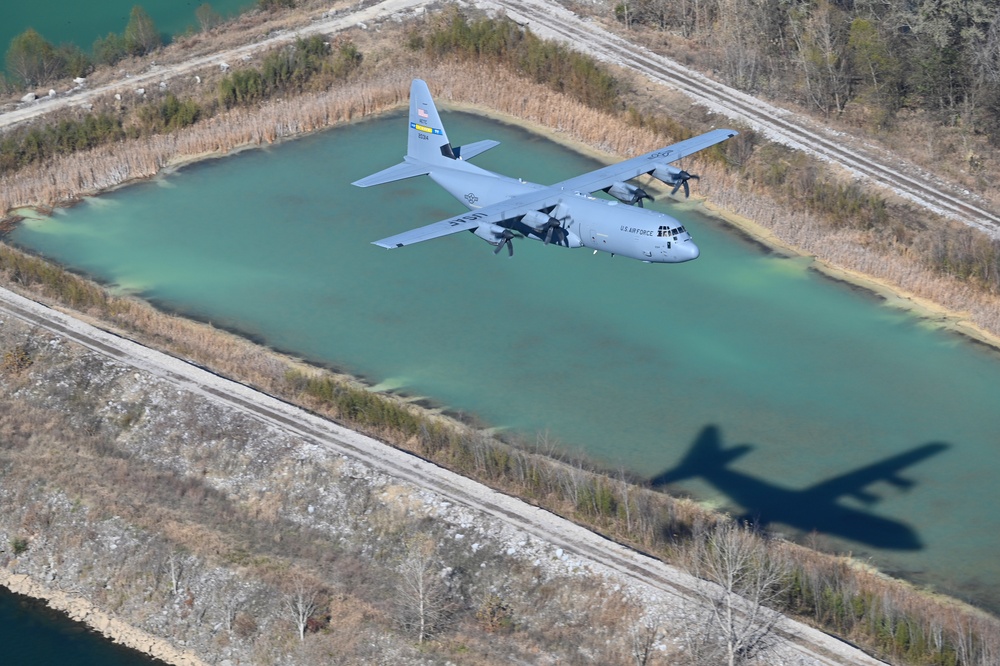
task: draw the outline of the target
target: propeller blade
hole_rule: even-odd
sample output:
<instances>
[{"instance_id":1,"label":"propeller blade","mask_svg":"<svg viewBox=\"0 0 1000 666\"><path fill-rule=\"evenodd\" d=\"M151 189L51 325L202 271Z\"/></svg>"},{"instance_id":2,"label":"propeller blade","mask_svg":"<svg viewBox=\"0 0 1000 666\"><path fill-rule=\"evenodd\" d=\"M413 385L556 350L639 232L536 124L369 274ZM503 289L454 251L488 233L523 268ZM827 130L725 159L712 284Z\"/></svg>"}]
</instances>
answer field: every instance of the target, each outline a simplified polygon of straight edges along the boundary
<instances>
[{"instance_id":1,"label":"propeller blade","mask_svg":"<svg viewBox=\"0 0 1000 666\"><path fill-rule=\"evenodd\" d=\"M671 195L675 195L681 187L682 183L686 184L686 181L680 180L681 181L677 181L671 191Z\"/></svg>"},{"instance_id":2,"label":"propeller blade","mask_svg":"<svg viewBox=\"0 0 1000 666\"><path fill-rule=\"evenodd\" d=\"M550 224L547 231L544 241L544 245L549 245L552 239L553 233L555 228L554 226Z\"/></svg>"},{"instance_id":3,"label":"propeller blade","mask_svg":"<svg viewBox=\"0 0 1000 666\"><path fill-rule=\"evenodd\" d=\"M510 238L509 237L506 241L507 248L508 250L508 254L509 258L512 258L514 253L513 245Z\"/></svg>"},{"instance_id":4,"label":"propeller blade","mask_svg":"<svg viewBox=\"0 0 1000 666\"><path fill-rule=\"evenodd\" d=\"M497 256L503 248L504 244L510 241L503 241L497 245L493 252Z\"/></svg>"},{"instance_id":5,"label":"propeller blade","mask_svg":"<svg viewBox=\"0 0 1000 666\"><path fill-rule=\"evenodd\" d=\"M637 187L634 192L635 196L635 200L634 203L643 208L643 199L648 199L653 200L651 196L647 192L641 188Z\"/></svg>"},{"instance_id":6,"label":"propeller blade","mask_svg":"<svg viewBox=\"0 0 1000 666\"><path fill-rule=\"evenodd\" d=\"M684 194L685 198L689 198L690 193L690 189L688 183L688 178L681 182L683 182Z\"/></svg>"}]
</instances>

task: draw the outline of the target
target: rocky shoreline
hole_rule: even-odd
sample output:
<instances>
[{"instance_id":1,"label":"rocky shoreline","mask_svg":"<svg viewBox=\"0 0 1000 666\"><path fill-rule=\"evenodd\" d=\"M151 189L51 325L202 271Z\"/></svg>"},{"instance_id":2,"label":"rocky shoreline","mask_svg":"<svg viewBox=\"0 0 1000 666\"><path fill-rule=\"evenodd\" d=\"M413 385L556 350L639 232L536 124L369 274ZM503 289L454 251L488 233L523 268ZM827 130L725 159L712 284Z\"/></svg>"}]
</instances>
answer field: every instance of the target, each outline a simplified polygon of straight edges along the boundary
<instances>
[{"instance_id":1,"label":"rocky shoreline","mask_svg":"<svg viewBox=\"0 0 1000 666\"><path fill-rule=\"evenodd\" d=\"M0 585L13 593L44 601L51 608L66 614L72 620L82 622L111 641L139 651L154 658L176 666L208 666L191 652L180 650L167 641L152 635L104 612L98 607L86 599L49 588L27 575L14 573L6 568L0 568Z\"/></svg>"}]
</instances>

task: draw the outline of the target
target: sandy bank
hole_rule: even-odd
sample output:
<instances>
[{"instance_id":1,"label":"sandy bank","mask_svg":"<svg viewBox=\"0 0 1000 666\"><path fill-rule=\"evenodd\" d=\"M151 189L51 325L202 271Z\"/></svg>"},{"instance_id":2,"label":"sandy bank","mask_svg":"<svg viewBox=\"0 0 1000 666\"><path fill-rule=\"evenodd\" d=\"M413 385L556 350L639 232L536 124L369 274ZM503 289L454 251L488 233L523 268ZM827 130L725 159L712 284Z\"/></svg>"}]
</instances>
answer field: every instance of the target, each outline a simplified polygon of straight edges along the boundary
<instances>
[{"instance_id":1,"label":"sandy bank","mask_svg":"<svg viewBox=\"0 0 1000 666\"><path fill-rule=\"evenodd\" d=\"M61 591L49 588L26 575L14 573L7 569L0 567L0 585L15 593L45 601L49 607L64 613L71 619L85 624L112 641L136 650L176 666L208 666L202 661L192 653L179 650L169 643L107 614L86 599L72 596Z\"/></svg>"},{"instance_id":2,"label":"sandy bank","mask_svg":"<svg viewBox=\"0 0 1000 666\"><path fill-rule=\"evenodd\" d=\"M954 332L1000 350L1000 335L995 334L976 324L968 318L966 313L956 311L936 302L918 295L888 281L850 269L835 265L829 261L782 241L768 228L754 221L714 205L707 200L700 202L706 212L742 232L755 241L773 250L789 255L813 258L814 262L812 268L832 279L838 280L866 290L883 299L887 306L903 310L938 327Z\"/></svg>"}]
</instances>

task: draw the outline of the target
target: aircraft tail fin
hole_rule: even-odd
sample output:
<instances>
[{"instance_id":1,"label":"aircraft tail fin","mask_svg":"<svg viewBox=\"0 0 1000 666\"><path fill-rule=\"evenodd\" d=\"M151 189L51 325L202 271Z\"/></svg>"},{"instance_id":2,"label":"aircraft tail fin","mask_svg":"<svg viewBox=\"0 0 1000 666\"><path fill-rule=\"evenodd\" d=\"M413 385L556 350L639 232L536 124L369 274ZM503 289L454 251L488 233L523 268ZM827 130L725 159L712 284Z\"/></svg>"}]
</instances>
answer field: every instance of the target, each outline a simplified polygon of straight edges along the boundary
<instances>
[{"instance_id":1,"label":"aircraft tail fin","mask_svg":"<svg viewBox=\"0 0 1000 666\"><path fill-rule=\"evenodd\" d=\"M424 162L431 163L445 159L452 160L457 159L427 85L422 79L415 79L411 82L408 130L407 157Z\"/></svg>"},{"instance_id":2,"label":"aircraft tail fin","mask_svg":"<svg viewBox=\"0 0 1000 666\"><path fill-rule=\"evenodd\" d=\"M427 85L423 80L415 79L411 82L407 137L407 152L403 162L351 183L362 188L428 174L435 164L449 163L458 159L460 149L453 149L449 141L439 114L434 103ZM466 152L470 158L498 144L496 142L482 141L469 146Z\"/></svg>"},{"instance_id":3,"label":"aircraft tail fin","mask_svg":"<svg viewBox=\"0 0 1000 666\"><path fill-rule=\"evenodd\" d=\"M751 447L747 445L739 445L724 450L720 443L720 434L717 426L705 426L683 459L675 468L666 471L651 480L652 486L659 486L668 484L692 477L703 476L715 470L723 468L733 460L749 451Z\"/></svg>"}]
</instances>

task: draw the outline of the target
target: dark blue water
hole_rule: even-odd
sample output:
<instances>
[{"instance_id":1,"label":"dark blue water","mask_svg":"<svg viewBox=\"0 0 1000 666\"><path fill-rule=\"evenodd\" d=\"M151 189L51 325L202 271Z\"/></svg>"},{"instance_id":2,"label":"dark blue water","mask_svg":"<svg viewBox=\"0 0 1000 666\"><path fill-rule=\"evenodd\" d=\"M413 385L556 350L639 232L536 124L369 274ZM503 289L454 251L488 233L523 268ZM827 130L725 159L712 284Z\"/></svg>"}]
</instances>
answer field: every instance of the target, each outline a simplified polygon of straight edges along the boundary
<instances>
[{"instance_id":1,"label":"dark blue water","mask_svg":"<svg viewBox=\"0 0 1000 666\"><path fill-rule=\"evenodd\" d=\"M64 614L52 610L39 601L9 592L4 587L0 590L0 666L162 666L165 662L153 659L134 650L115 644L89 629L81 623L69 620Z\"/></svg>"}]
</instances>

